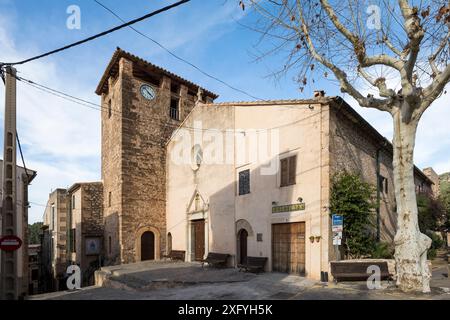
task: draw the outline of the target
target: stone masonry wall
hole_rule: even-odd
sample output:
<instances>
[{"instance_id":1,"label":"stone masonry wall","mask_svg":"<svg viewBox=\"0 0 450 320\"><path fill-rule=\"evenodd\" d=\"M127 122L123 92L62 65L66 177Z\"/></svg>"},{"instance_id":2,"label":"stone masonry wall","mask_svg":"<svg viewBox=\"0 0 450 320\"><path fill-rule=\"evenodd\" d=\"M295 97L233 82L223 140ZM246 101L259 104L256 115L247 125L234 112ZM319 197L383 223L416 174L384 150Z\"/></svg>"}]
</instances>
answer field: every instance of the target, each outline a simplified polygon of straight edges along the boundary
<instances>
[{"instance_id":1,"label":"stone masonry wall","mask_svg":"<svg viewBox=\"0 0 450 320\"><path fill-rule=\"evenodd\" d=\"M114 79L109 78L109 90L107 94L102 94L102 102L103 110L101 115L102 119L102 165L103 197L103 216L105 232L104 234L105 264L115 264L120 263L120 234L119 230L120 220L119 215L122 211L121 203L122 191L121 187L122 177L121 173L122 155L121 133L122 129L122 121L120 112L122 95L120 82L118 78ZM111 115L109 115L108 108L109 101L111 101Z\"/></svg>"},{"instance_id":2,"label":"stone masonry wall","mask_svg":"<svg viewBox=\"0 0 450 320\"><path fill-rule=\"evenodd\" d=\"M396 216L396 205L393 181L392 148L390 145L382 147L380 143L370 136L367 128L362 128L342 113L338 106L331 106L330 135L331 177L336 173L345 170L351 172L357 173L367 182L376 187L377 183L376 164L376 157L377 149L380 148L380 175L387 179L387 193L384 188L380 192L380 237L381 241L392 242L395 235L397 219ZM417 185L423 184L424 192L428 191L430 187L428 183L420 176L416 174L415 179Z\"/></svg>"},{"instance_id":3,"label":"stone masonry wall","mask_svg":"<svg viewBox=\"0 0 450 320\"><path fill-rule=\"evenodd\" d=\"M366 131L353 122L340 112L337 107L333 107L329 108L331 113L330 132L331 178L335 174L344 170L350 172L357 173L367 182L376 187L377 182L376 165L376 154L380 144L368 135ZM380 151L380 175L387 179L388 187L388 192L380 192L381 199L380 204L380 237L382 241L392 241L395 235L396 225L395 200L393 181L392 155L384 148Z\"/></svg>"},{"instance_id":4,"label":"stone masonry wall","mask_svg":"<svg viewBox=\"0 0 450 320\"><path fill-rule=\"evenodd\" d=\"M99 235L103 236L103 216L102 212L103 202L103 186L101 182L96 183L92 183L82 184L82 228L81 232L85 235Z\"/></svg>"}]
</instances>

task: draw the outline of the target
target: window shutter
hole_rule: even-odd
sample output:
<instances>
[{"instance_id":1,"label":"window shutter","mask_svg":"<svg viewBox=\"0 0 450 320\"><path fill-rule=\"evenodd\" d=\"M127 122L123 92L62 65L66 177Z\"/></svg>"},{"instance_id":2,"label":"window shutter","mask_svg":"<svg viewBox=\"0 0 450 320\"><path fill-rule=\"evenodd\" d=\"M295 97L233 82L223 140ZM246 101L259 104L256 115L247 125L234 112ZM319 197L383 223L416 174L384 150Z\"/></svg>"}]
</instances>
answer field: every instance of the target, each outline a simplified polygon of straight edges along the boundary
<instances>
[{"instance_id":1,"label":"window shutter","mask_svg":"<svg viewBox=\"0 0 450 320\"><path fill-rule=\"evenodd\" d=\"M288 184L291 185L296 183L296 156L293 156L288 158L289 162L288 169L289 174L288 177Z\"/></svg>"},{"instance_id":2,"label":"window shutter","mask_svg":"<svg viewBox=\"0 0 450 320\"><path fill-rule=\"evenodd\" d=\"M283 159L280 161L281 171L281 175L280 173L281 178L280 182L280 186L284 186L288 185L288 159Z\"/></svg>"}]
</instances>

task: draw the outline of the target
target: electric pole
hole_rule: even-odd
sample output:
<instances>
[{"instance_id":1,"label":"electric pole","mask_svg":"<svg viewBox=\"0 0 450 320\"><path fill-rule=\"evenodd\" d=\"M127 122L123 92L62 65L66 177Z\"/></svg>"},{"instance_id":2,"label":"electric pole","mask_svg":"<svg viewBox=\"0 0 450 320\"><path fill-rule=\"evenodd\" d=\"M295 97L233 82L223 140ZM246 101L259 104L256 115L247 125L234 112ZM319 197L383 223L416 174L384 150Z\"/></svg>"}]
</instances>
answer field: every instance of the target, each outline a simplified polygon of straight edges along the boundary
<instances>
[{"instance_id":1,"label":"electric pole","mask_svg":"<svg viewBox=\"0 0 450 320\"><path fill-rule=\"evenodd\" d=\"M3 236L13 236L18 234L17 225L16 194L16 70L9 66L5 68L5 104L4 129L3 175L1 234ZM11 300L18 299L19 286L18 279L18 252L1 250L1 298Z\"/></svg>"}]
</instances>

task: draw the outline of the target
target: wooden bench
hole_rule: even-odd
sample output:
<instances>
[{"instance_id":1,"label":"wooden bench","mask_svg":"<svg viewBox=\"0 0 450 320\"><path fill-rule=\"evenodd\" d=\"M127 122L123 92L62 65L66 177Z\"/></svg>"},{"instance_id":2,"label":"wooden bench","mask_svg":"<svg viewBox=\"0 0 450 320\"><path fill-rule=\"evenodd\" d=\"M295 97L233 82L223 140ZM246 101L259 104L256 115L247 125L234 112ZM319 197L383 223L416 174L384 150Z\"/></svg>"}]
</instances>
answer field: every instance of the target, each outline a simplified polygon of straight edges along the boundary
<instances>
[{"instance_id":1,"label":"wooden bench","mask_svg":"<svg viewBox=\"0 0 450 320\"><path fill-rule=\"evenodd\" d=\"M227 254L217 253L213 252L209 252L207 258L202 260L201 259L202 265L203 268L204 264L208 264L209 266L218 267L226 267L226 265L228 258L231 255Z\"/></svg>"},{"instance_id":2,"label":"wooden bench","mask_svg":"<svg viewBox=\"0 0 450 320\"><path fill-rule=\"evenodd\" d=\"M167 258L173 260L185 261L185 251L181 250L171 250L169 254L162 257Z\"/></svg>"},{"instance_id":3,"label":"wooden bench","mask_svg":"<svg viewBox=\"0 0 450 320\"><path fill-rule=\"evenodd\" d=\"M387 262L366 262L357 261L353 262L331 262L331 273L336 283L339 281L366 281L373 273L373 271L368 271L369 267L374 265L380 267L380 280L391 280L393 275L389 271Z\"/></svg>"},{"instance_id":4,"label":"wooden bench","mask_svg":"<svg viewBox=\"0 0 450 320\"><path fill-rule=\"evenodd\" d=\"M248 256L243 264L238 264L239 271L246 271L258 273L264 271L265 264L268 259L267 257L254 257Z\"/></svg>"}]
</instances>

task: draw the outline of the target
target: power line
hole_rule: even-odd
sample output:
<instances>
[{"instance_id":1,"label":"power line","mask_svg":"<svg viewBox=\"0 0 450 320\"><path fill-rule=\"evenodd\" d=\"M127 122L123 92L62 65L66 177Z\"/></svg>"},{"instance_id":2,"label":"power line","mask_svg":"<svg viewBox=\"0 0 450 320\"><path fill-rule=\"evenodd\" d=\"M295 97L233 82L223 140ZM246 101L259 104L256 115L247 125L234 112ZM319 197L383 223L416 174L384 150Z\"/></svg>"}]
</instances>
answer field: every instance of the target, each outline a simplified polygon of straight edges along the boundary
<instances>
[{"instance_id":1,"label":"power line","mask_svg":"<svg viewBox=\"0 0 450 320\"><path fill-rule=\"evenodd\" d=\"M27 184L31 183L30 182L30 176L29 176L27 167L26 167L24 158L20 141L17 131L16 132L16 138L18 145L22 162L23 166L25 170L25 173L27 177Z\"/></svg>"},{"instance_id":2,"label":"power line","mask_svg":"<svg viewBox=\"0 0 450 320\"><path fill-rule=\"evenodd\" d=\"M38 83L36 82L22 77L16 76L16 79L39 90L85 107L98 111L102 112L104 110L109 112L109 108L74 96L63 92ZM228 129L222 129L204 128L194 127L183 125L180 128L180 125L172 124L168 122L163 122L163 125L167 127L188 129L188 130L200 132L205 132L209 131L216 132L224 132ZM270 128L256 130L259 132L281 128L300 122L308 118L303 118L296 121L287 123L282 125ZM135 122L140 122L144 123L144 121L139 119L135 119L129 118L124 116L122 112L118 110L111 109L111 112L120 116L124 119ZM299 109L301 108L313 110L311 107L311 103L307 105L287 106L282 106L288 109ZM142 114L141 117L145 119L147 115L147 119L154 119L148 114Z\"/></svg>"},{"instance_id":3,"label":"power line","mask_svg":"<svg viewBox=\"0 0 450 320\"><path fill-rule=\"evenodd\" d=\"M143 37L149 40L164 50L172 56L180 61L187 64L195 69L204 75L212 79L217 81L231 89L254 99L259 100L264 100L253 95L241 89L237 88L218 78L204 71L199 67L185 59L179 56L170 50L159 42L147 35L135 28L131 26L128 27ZM113 15L122 22L126 21L123 19L111 9L97 0L94 0L95 2Z\"/></svg>"},{"instance_id":4,"label":"power line","mask_svg":"<svg viewBox=\"0 0 450 320\"><path fill-rule=\"evenodd\" d=\"M182 0L147 14L141 17L122 24L120 25L102 32L84 39L62 47L39 55L22 61L10 63L0 63L0 67L3 66L10 66L23 64L45 57L68 49L85 43L106 35L136 23L144 20L161 13L169 10L185 3L189 2L191 0Z\"/></svg>"}]
</instances>

